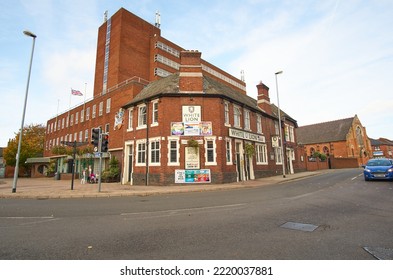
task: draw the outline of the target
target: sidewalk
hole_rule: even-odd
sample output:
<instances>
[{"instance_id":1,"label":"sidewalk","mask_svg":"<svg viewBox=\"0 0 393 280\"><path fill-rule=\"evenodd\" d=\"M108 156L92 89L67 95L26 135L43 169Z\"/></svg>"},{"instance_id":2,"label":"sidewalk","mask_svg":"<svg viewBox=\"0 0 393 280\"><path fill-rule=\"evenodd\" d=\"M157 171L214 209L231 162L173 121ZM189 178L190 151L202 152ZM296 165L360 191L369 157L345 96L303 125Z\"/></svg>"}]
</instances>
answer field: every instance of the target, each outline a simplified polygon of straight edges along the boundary
<instances>
[{"instance_id":1,"label":"sidewalk","mask_svg":"<svg viewBox=\"0 0 393 280\"><path fill-rule=\"evenodd\" d=\"M299 179L320 174L327 171L323 170L322 171L304 172L288 175L284 179L282 175L247 181L224 184L192 184L182 185L160 186L145 186L123 185L119 183L102 183L100 192L98 184L81 184L80 180L74 180L73 190L71 190L71 180L54 180L54 178L19 178L17 182L16 192L12 194L13 178L0 179L0 198L26 198L45 199L101 197L144 196L160 194L211 191L241 188L249 188L266 185L275 184L287 181Z\"/></svg>"}]
</instances>

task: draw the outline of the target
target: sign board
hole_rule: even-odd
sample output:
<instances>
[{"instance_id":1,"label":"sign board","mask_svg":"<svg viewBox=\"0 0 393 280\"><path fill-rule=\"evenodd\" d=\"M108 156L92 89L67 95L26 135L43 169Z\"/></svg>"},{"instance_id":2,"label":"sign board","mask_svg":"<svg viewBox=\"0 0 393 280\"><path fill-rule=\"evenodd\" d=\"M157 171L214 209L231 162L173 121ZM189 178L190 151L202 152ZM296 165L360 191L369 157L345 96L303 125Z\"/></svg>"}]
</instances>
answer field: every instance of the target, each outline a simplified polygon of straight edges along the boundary
<instances>
[{"instance_id":1,"label":"sign board","mask_svg":"<svg viewBox=\"0 0 393 280\"><path fill-rule=\"evenodd\" d=\"M243 139L258 142L265 143L265 137L262 135L257 134L248 132L246 131L230 128L229 131L229 136L231 137Z\"/></svg>"},{"instance_id":2,"label":"sign board","mask_svg":"<svg viewBox=\"0 0 393 280\"><path fill-rule=\"evenodd\" d=\"M202 122L171 122L171 135L178 136L210 136L213 134L212 127L212 122L208 121L204 121Z\"/></svg>"},{"instance_id":3,"label":"sign board","mask_svg":"<svg viewBox=\"0 0 393 280\"><path fill-rule=\"evenodd\" d=\"M200 169L196 170L175 170L175 183L211 183L211 174L210 169Z\"/></svg>"},{"instance_id":4,"label":"sign board","mask_svg":"<svg viewBox=\"0 0 393 280\"><path fill-rule=\"evenodd\" d=\"M171 135L175 135L179 136L180 135L184 135L184 124L181 122L172 122L171 125Z\"/></svg>"},{"instance_id":5,"label":"sign board","mask_svg":"<svg viewBox=\"0 0 393 280\"><path fill-rule=\"evenodd\" d=\"M189 122L200 122L201 120L201 106L189 105L185 106L182 106L182 120L184 123Z\"/></svg>"},{"instance_id":6,"label":"sign board","mask_svg":"<svg viewBox=\"0 0 393 280\"><path fill-rule=\"evenodd\" d=\"M185 147L185 168L188 169L199 169L200 167L199 148L191 147Z\"/></svg>"}]
</instances>

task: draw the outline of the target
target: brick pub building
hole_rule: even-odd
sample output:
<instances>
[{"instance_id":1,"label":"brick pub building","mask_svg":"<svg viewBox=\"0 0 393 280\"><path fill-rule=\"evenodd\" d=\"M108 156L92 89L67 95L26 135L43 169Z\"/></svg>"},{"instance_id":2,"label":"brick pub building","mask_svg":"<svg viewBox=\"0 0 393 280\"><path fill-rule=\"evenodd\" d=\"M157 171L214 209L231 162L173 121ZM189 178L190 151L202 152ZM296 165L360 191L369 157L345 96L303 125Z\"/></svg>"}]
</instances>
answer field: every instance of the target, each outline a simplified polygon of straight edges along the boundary
<instances>
[{"instance_id":1,"label":"brick pub building","mask_svg":"<svg viewBox=\"0 0 393 280\"><path fill-rule=\"evenodd\" d=\"M121 163L121 183L139 185L144 184L165 185L179 183L220 183L241 181L279 174L282 172L282 162L284 157L288 174L305 168L296 145L295 129L297 125L296 121L281 111L283 119L282 127L285 138L284 156L280 153L277 107L270 103L269 88L261 82L257 87L258 96L257 100L247 96L245 83L202 59L200 51L187 51L161 36L159 26L150 24L122 8L99 27L93 99L47 121L47 131L45 143L45 157L57 158L57 168L61 173L71 172L67 156L51 154L53 147L61 145L62 141L90 142L92 128L100 127L103 131L109 133L109 151L103 155L105 170L110 157L116 157ZM76 161L76 173L85 168L83 159L90 158L93 171L98 172L98 159L87 155L81 155Z\"/></svg>"}]
</instances>

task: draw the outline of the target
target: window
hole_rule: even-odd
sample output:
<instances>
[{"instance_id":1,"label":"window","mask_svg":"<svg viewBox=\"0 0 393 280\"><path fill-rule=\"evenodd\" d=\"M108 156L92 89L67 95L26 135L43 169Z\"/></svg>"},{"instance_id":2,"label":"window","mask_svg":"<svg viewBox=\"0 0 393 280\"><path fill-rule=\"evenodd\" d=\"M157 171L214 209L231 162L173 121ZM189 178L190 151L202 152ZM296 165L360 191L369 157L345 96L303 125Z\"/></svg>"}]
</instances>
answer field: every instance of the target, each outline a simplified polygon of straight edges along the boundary
<instances>
[{"instance_id":1,"label":"window","mask_svg":"<svg viewBox=\"0 0 393 280\"><path fill-rule=\"evenodd\" d=\"M261 133L263 133L262 130L262 117L259 115L257 115L257 133L263 134Z\"/></svg>"},{"instance_id":2,"label":"window","mask_svg":"<svg viewBox=\"0 0 393 280\"><path fill-rule=\"evenodd\" d=\"M144 142L140 141L138 142L137 143L137 160L136 165L142 166L145 165L146 161L146 143Z\"/></svg>"},{"instance_id":3,"label":"window","mask_svg":"<svg viewBox=\"0 0 393 280\"><path fill-rule=\"evenodd\" d=\"M71 114L70 121L70 126L73 126L74 116L75 115Z\"/></svg>"},{"instance_id":4,"label":"window","mask_svg":"<svg viewBox=\"0 0 393 280\"><path fill-rule=\"evenodd\" d=\"M225 125L229 125L230 124L229 119L229 104L230 103L226 102L224 104L224 115Z\"/></svg>"},{"instance_id":5,"label":"window","mask_svg":"<svg viewBox=\"0 0 393 280\"><path fill-rule=\"evenodd\" d=\"M231 139L229 138L227 139L226 140L226 163L228 164L232 164L232 154Z\"/></svg>"},{"instance_id":6,"label":"window","mask_svg":"<svg viewBox=\"0 0 393 280\"><path fill-rule=\"evenodd\" d=\"M86 142L90 139L88 137L89 133L87 128L85 131L85 140L84 141Z\"/></svg>"},{"instance_id":7,"label":"window","mask_svg":"<svg viewBox=\"0 0 393 280\"><path fill-rule=\"evenodd\" d=\"M79 119L78 115L79 117L79 112L76 112L75 115L75 124L78 124L78 117Z\"/></svg>"},{"instance_id":8,"label":"window","mask_svg":"<svg viewBox=\"0 0 393 280\"><path fill-rule=\"evenodd\" d=\"M62 117L62 127L60 128L64 129L65 121L64 117L63 119Z\"/></svg>"},{"instance_id":9,"label":"window","mask_svg":"<svg viewBox=\"0 0 393 280\"><path fill-rule=\"evenodd\" d=\"M66 126L68 129L69 123L69 114L66 119Z\"/></svg>"},{"instance_id":10,"label":"window","mask_svg":"<svg viewBox=\"0 0 393 280\"><path fill-rule=\"evenodd\" d=\"M257 144L256 142L255 146L256 152L256 163L259 164L268 164L267 155L267 149L266 144Z\"/></svg>"},{"instance_id":11,"label":"window","mask_svg":"<svg viewBox=\"0 0 393 280\"><path fill-rule=\"evenodd\" d=\"M158 125L158 100L154 101L153 100L152 106L153 104L152 120L152 125Z\"/></svg>"},{"instance_id":12,"label":"window","mask_svg":"<svg viewBox=\"0 0 393 280\"><path fill-rule=\"evenodd\" d=\"M86 110L86 121L90 119L90 108L89 106Z\"/></svg>"},{"instance_id":13,"label":"window","mask_svg":"<svg viewBox=\"0 0 393 280\"><path fill-rule=\"evenodd\" d=\"M275 127L275 134L278 135L280 134L279 128L279 124L276 120L274 123Z\"/></svg>"},{"instance_id":14,"label":"window","mask_svg":"<svg viewBox=\"0 0 393 280\"><path fill-rule=\"evenodd\" d=\"M147 117L146 113L147 109L145 104L138 107L138 127L146 127L147 121Z\"/></svg>"},{"instance_id":15,"label":"window","mask_svg":"<svg viewBox=\"0 0 393 280\"><path fill-rule=\"evenodd\" d=\"M111 98L108 98L106 102L106 113L110 113L111 103Z\"/></svg>"},{"instance_id":16,"label":"window","mask_svg":"<svg viewBox=\"0 0 393 280\"><path fill-rule=\"evenodd\" d=\"M234 109L234 126L240 128L241 126L241 119L240 121L241 115L241 111L239 107L235 106Z\"/></svg>"},{"instance_id":17,"label":"window","mask_svg":"<svg viewBox=\"0 0 393 280\"><path fill-rule=\"evenodd\" d=\"M277 147L275 148L274 148L276 163L277 164L282 164L282 156L281 147Z\"/></svg>"},{"instance_id":18,"label":"window","mask_svg":"<svg viewBox=\"0 0 393 280\"><path fill-rule=\"evenodd\" d=\"M92 118L95 118L96 116L96 104L94 104L92 108Z\"/></svg>"},{"instance_id":19,"label":"window","mask_svg":"<svg viewBox=\"0 0 393 280\"><path fill-rule=\"evenodd\" d=\"M83 131L80 131L79 134L79 142L82 142L83 140Z\"/></svg>"},{"instance_id":20,"label":"window","mask_svg":"<svg viewBox=\"0 0 393 280\"><path fill-rule=\"evenodd\" d=\"M205 165L216 165L216 150L215 141L215 137L206 137L205 140L205 161L206 159Z\"/></svg>"},{"instance_id":21,"label":"window","mask_svg":"<svg viewBox=\"0 0 393 280\"><path fill-rule=\"evenodd\" d=\"M103 104L102 100L99 104L99 116L102 116L103 112Z\"/></svg>"},{"instance_id":22,"label":"window","mask_svg":"<svg viewBox=\"0 0 393 280\"><path fill-rule=\"evenodd\" d=\"M80 122L83 122L84 120L84 111L82 108L80 116Z\"/></svg>"},{"instance_id":23,"label":"window","mask_svg":"<svg viewBox=\"0 0 393 280\"><path fill-rule=\"evenodd\" d=\"M154 140L150 140L150 163L153 165L159 165L160 161L160 143L159 139L152 139Z\"/></svg>"},{"instance_id":24,"label":"window","mask_svg":"<svg viewBox=\"0 0 393 280\"><path fill-rule=\"evenodd\" d=\"M250 111L246 110L244 110L244 126L246 130L250 130L251 129L250 122Z\"/></svg>"},{"instance_id":25,"label":"window","mask_svg":"<svg viewBox=\"0 0 393 280\"><path fill-rule=\"evenodd\" d=\"M110 124L108 123L106 124L105 125L105 133L109 133L110 129Z\"/></svg>"},{"instance_id":26,"label":"window","mask_svg":"<svg viewBox=\"0 0 393 280\"><path fill-rule=\"evenodd\" d=\"M172 165L172 166L181 164L179 162L179 138L168 138L168 165Z\"/></svg>"},{"instance_id":27,"label":"window","mask_svg":"<svg viewBox=\"0 0 393 280\"><path fill-rule=\"evenodd\" d=\"M127 130L133 130L133 108L130 108L128 111L128 126Z\"/></svg>"}]
</instances>

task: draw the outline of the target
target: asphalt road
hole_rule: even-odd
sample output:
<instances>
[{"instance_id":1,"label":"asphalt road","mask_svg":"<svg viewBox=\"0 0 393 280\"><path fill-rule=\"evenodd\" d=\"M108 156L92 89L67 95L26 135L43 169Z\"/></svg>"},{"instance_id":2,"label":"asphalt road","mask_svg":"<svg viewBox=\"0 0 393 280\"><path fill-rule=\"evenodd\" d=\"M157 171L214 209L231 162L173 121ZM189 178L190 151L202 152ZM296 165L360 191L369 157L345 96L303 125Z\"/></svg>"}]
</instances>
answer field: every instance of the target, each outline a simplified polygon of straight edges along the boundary
<instances>
[{"instance_id":1,"label":"asphalt road","mask_svg":"<svg viewBox=\"0 0 393 280\"><path fill-rule=\"evenodd\" d=\"M72 199L0 199L0 259L6 260L37 259L196 259L204 260L217 259L345 260L376 259L370 251L384 252L384 258L390 259L393 246L393 182L364 182L360 169L345 169L286 183L259 187L224 191L149 196L143 197Z\"/></svg>"}]
</instances>

